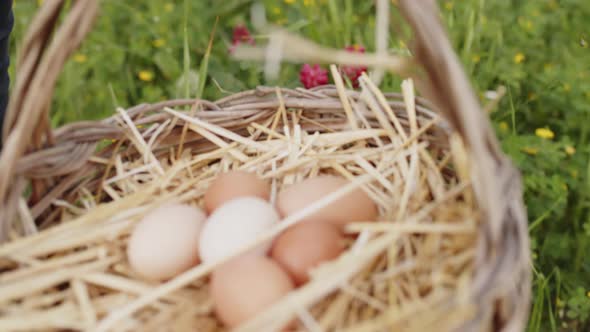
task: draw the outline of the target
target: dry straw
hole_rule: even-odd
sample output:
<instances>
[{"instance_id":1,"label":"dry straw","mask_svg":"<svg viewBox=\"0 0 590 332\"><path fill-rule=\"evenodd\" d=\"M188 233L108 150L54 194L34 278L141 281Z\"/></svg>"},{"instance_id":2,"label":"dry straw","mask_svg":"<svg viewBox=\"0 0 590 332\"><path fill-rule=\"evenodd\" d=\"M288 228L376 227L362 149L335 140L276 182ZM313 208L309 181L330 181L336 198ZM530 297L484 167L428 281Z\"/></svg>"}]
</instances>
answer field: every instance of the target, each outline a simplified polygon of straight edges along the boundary
<instances>
[{"instance_id":1,"label":"dry straw","mask_svg":"<svg viewBox=\"0 0 590 332\"><path fill-rule=\"evenodd\" d=\"M138 105L102 121L75 123L51 131L47 121L52 85L40 84L47 78L53 83L62 64L83 38L96 11L97 1L75 1L52 41L48 39L64 1L46 1L34 21L19 60L19 74L4 135L6 144L0 160L0 216L6 241L0 248L0 331L60 330L119 331L215 331L223 329L213 315L208 290L208 275L222 260L197 266L162 284L145 282L131 270L125 256L126 240L135 223L146 213L169 200L201 205L202 195L218 173L233 169L248 170L272 181L273 198L285 186L319 174L336 174L350 180L349 184L286 219L234 255L270 238L353 189L362 188L379 207L380 220L351 223L344 229L351 235L348 250L339 258L314 270L311 281L237 329L241 331L274 331L295 318L301 331L520 331L525 325L529 305L530 271L527 233L518 174L501 152L485 116L477 102L442 29L434 1L400 1L400 8L415 32L414 62L381 54L352 56L323 48L279 30L272 38L269 49L240 49L235 55L259 60L279 45L290 45L289 60L321 60L343 64L363 63L412 75L401 85L402 94L381 92L366 74L360 78L360 91L346 90L336 67L330 67L335 84L308 90L264 87L231 95L215 102L188 99ZM433 103L414 95L414 83Z\"/></svg>"}]
</instances>

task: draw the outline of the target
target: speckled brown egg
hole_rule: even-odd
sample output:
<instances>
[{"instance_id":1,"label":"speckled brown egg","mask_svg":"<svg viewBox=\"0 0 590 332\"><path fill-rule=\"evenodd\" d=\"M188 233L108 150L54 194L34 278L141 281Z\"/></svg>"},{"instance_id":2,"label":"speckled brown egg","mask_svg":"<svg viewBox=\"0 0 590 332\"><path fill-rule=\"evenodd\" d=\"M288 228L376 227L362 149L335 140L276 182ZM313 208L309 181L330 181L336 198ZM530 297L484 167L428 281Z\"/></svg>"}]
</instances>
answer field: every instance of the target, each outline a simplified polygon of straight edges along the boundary
<instances>
[{"instance_id":1,"label":"speckled brown egg","mask_svg":"<svg viewBox=\"0 0 590 332\"><path fill-rule=\"evenodd\" d=\"M270 197L270 183L260 178L255 174L243 171L230 171L219 175L212 183L204 195L204 200L205 210L209 213L213 212L216 208L228 201L237 198L249 196L250 197L258 197L268 201Z\"/></svg>"}]
</instances>

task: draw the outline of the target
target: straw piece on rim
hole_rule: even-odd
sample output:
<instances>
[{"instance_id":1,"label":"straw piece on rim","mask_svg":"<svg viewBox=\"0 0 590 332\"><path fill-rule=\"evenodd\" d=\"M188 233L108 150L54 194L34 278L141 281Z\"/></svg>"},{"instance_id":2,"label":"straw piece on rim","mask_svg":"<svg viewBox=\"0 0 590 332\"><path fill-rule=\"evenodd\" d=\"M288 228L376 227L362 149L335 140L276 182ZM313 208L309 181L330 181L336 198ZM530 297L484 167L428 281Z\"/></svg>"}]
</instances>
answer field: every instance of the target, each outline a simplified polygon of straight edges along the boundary
<instances>
[{"instance_id":1,"label":"straw piece on rim","mask_svg":"<svg viewBox=\"0 0 590 332\"><path fill-rule=\"evenodd\" d=\"M413 80L411 79L407 79L402 82L402 91L404 102L408 115L410 126L410 133L413 134L417 133L418 127L416 115L416 110L414 89Z\"/></svg>"},{"instance_id":2,"label":"straw piece on rim","mask_svg":"<svg viewBox=\"0 0 590 332\"><path fill-rule=\"evenodd\" d=\"M277 132L275 129L264 126L254 122L249 125L251 126L257 130L262 132L268 135L267 140L268 142L272 139L279 139L285 141L288 139L283 135Z\"/></svg>"},{"instance_id":3,"label":"straw piece on rim","mask_svg":"<svg viewBox=\"0 0 590 332\"><path fill-rule=\"evenodd\" d=\"M228 148L227 152L242 162L246 162L248 159L248 157L238 150L232 147L213 133L201 127L189 124L188 128L199 134L208 140L216 145L221 148Z\"/></svg>"},{"instance_id":4,"label":"straw piece on rim","mask_svg":"<svg viewBox=\"0 0 590 332\"><path fill-rule=\"evenodd\" d=\"M383 112L379 106L377 101L375 99L365 87L366 85L365 80L359 79L359 82L362 88L361 99L364 101L375 116L381 127L385 129L389 136L392 142L395 142L396 135L396 131Z\"/></svg>"},{"instance_id":5,"label":"straw piece on rim","mask_svg":"<svg viewBox=\"0 0 590 332\"><path fill-rule=\"evenodd\" d=\"M136 141L137 141L136 145L139 151L143 154L144 158L144 163L148 163L148 159L152 162L156 163L156 168L160 174L164 173L163 169L159 163L158 159L153 155L152 151L147 148L148 146L147 144L141 135L135 124L127 114L125 110L119 107L117 111L131 132Z\"/></svg>"},{"instance_id":6,"label":"straw piece on rim","mask_svg":"<svg viewBox=\"0 0 590 332\"><path fill-rule=\"evenodd\" d=\"M157 128L151 136L148 142L147 143L147 149L153 151L155 146L155 143L158 137L171 122L171 121L172 120L168 119L161 124L157 126Z\"/></svg>"},{"instance_id":7,"label":"straw piece on rim","mask_svg":"<svg viewBox=\"0 0 590 332\"><path fill-rule=\"evenodd\" d=\"M266 151L267 147L264 145L238 135L226 129L209 123L201 120L195 117L193 118L174 110L168 108L164 108L164 112L165 111L183 120L193 124L204 128L218 135L229 139L247 146L251 146L261 151Z\"/></svg>"},{"instance_id":8,"label":"straw piece on rim","mask_svg":"<svg viewBox=\"0 0 590 332\"><path fill-rule=\"evenodd\" d=\"M407 135L401 124L399 120L391 108L385 97L376 84L369 79L366 73L362 73L360 80L365 83L368 88L375 96L380 105L385 111L396 129L397 133L405 140L407 140Z\"/></svg>"},{"instance_id":9,"label":"straw piece on rim","mask_svg":"<svg viewBox=\"0 0 590 332\"><path fill-rule=\"evenodd\" d=\"M357 121L354 116L351 105L346 92L342 78L335 65L331 64L330 67L331 73L336 86L341 103L348 120L350 127L354 130L358 129Z\"/></svg>"},{"instance_id":10,"label":"straw piece on rim","mask_svg":"<svg viewBox=\"0 0 590 332\"><path fill-rule=\"evenodd\" d=\"M283 96L279 87L275 87L275 93L277 97L277 99L279 103L277 111L280 115L282 119L283 123L283 125L288 126L288 118L284 100ZM274 130L274 128L271 129Z\"/></svg>"}]
</instances>

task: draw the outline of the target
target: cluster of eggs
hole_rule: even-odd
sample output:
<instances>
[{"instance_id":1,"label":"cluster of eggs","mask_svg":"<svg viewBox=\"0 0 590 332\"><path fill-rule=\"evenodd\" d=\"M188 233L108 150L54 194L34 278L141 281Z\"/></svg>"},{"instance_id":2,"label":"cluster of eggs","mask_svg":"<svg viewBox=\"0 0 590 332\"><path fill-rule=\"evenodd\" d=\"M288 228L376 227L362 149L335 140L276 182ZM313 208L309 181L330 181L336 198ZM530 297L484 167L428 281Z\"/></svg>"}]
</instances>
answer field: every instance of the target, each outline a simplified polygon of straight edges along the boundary
<instances>
[{"instance_id":1,"label":"cluster of eggs","mask_svg":"<svg viewBox=\"0 0 590 332\"><path fill-rule=\"evenodd\" d=\"M137 224L130 237L127 249L129 263L136 273L147 279L156 280L169 279L202 262L216 261L246 246L267 230L284 218L297 212L348 183L345 179L334 176L318 176L290 186L280 192L274 205L270 201L270 184L253 174L240 171L231 171L218 176L204 195L204 211L196 206L180 204L168 204L151 211ZM320 264L338 257L345 248L346 238L342 232L342 226L349 222L374 220L377 216L377 207L364 191L357 189L320 209L289 228L272 241L261 243L253 249L217 267L211 275L210 291L218 318L229 327L238 325L274 303L295 288L309 281L309 272Z\"/></svg>"}]
</instances>

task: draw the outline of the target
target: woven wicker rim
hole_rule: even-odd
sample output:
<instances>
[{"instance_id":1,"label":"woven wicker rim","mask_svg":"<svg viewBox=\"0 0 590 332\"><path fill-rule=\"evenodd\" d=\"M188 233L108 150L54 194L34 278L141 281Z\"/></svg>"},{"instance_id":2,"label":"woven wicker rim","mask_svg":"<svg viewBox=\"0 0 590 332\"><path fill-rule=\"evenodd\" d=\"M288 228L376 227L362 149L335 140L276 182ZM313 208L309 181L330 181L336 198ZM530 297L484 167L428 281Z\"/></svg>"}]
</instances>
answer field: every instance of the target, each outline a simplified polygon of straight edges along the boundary
<instances>
[{"instance_id":1,"label":"woven wicker rim","mask_svg":"<svg viewBox=\"0 0 590 332\"><path fill-rule=\"evenodd\" d=\"M483 217L478 247L477 270L472 285L471 300L478 304L477 317L461 326L460 331L476 331L491 322L493 330L510 331L523 331L528 315L530 302L531 272L526 212L523 205L520 174L501 150L487 117L482 110L448 38L439 17L439 9L434 1L401 0L398 5L414 32L413 56L423 70L416 79L420 92L434 104L418 99L419 110L422 114L433 116L429 109L436 109L462 137L467 144L472 164L472 182ZM18 200L29 180L32 184L34 204L32 214L37 217L49 204L52 199L76 185L76 179L89 170L86 162L92 155L99 141L106 138L116 139L121 133L114 124L114 117L102 121L73 123L55 130L51 129L49 118L50 105L56 81L65 62L82 41L90 29L98 10L98 0L74 1L60 27L57 19L64 7L64 0L45 1L30 27L18 60L18 77L12 93L3 132L4 149L0 157L0 225L4 228L15 219ZM263 98L275 89L260 88L227 97L216 102L200 101L210 112L203 112L203 120L220 123L229 128L250 121L278 102ZM340 108L336 99L328 100L314 100L314 91L284 89L288 105L306 107L305 103L313 100L315 108ZM152 105L144 104L128 109L128 114L135 119L143 113L171 106L194 104L196 100L172 100ZM336 93L334 88L327 86L321 91L327 95Z\"/></svg>"}]
</instances>

